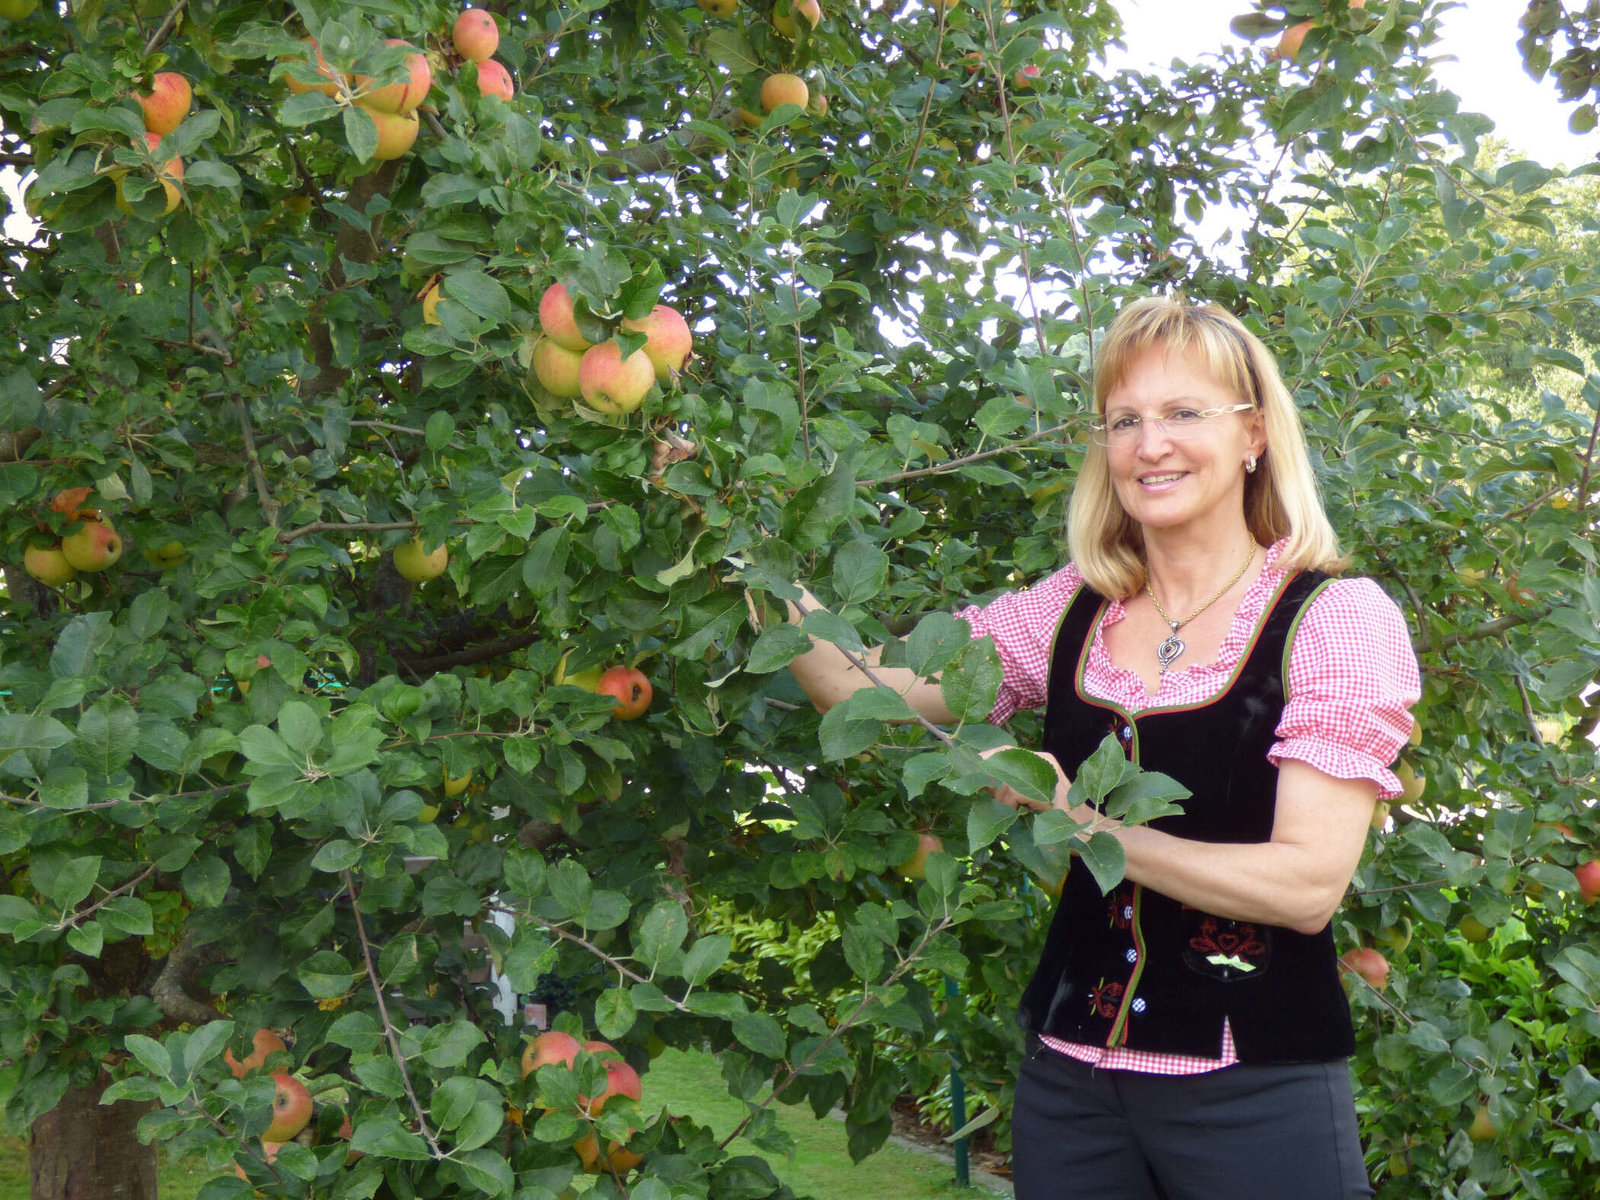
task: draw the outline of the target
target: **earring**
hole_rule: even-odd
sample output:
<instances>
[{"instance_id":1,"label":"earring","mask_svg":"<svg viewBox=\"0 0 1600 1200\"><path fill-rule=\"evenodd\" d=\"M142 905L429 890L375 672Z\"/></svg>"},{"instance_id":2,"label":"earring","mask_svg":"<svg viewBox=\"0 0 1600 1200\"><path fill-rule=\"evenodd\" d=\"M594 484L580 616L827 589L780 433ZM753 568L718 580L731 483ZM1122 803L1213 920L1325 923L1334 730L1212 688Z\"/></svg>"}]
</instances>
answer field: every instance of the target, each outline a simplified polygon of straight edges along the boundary
<instances>
[{"instance_id":1,"label":"earring","mask_svg":"<svg viewBox=\"0 0 1600 1200\"><path fill-rule=\"evenodd\" d=\"M1254 473L1257 468L1257 460L1255 455L1251 454L1245 461L1245 468L1248 473Z\"/></svg>"}]
</instances>

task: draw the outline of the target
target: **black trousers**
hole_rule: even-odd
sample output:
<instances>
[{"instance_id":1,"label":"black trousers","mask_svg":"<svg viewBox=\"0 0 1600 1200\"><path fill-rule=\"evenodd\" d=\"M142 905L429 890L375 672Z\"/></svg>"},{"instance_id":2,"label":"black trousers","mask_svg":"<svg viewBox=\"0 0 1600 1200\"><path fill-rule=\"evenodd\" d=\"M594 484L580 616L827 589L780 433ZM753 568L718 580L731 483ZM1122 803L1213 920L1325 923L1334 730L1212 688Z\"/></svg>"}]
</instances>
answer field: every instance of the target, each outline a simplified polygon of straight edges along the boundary
<instances>
[{"instance_id":1,"label":"black trousers","mask_svg":"<svg viewBox=\"0 0 1600 1200\"><path fill-rule=\"evenodd\" d=\"M1012 1122L1014 1182L1017 1200L1353 1200L1374 1195L1364 1170L1346 1062L1284 1065L1238 1065L1199 1075L1174 1077L1097 1069L1042 1047L1031 1037L1016 1091Z\"/></svg>"}]
</instances>

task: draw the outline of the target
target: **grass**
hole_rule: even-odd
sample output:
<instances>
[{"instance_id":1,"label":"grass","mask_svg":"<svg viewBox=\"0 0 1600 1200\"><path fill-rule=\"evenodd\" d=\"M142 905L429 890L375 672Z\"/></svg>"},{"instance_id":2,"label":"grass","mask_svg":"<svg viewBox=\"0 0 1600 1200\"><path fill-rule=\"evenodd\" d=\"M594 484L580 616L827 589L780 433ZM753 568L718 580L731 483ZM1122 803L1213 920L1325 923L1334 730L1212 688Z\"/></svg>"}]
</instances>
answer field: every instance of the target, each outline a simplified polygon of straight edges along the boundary
<instances>
[{"instance_id":1,"label":"grass","mask_svg":"<svg viewBox=\"0 0 1600 1200\"><path fill-rule=\"evenodd\" d=\"M776 1174L798 1194L825 1200L875 1200L886 1195L902 1200L970 1200L990 1193L955 1187L952 1167L928 1154L891 1144L859 1165L850 1163L844 1123L833 1120L813 1120L809 1106L777 1106L778 1123L797 1143L792 1158L764 1152L741 1141L731 1147L735 1152L760 1154L770 1162ZM725 1137L743 1116L740 1104L727 1095L716 1061L709 1054L667 1050L652 1065L646 1077L646 1111L690 1116ZM169 1161L163 1153L160 1171L161 1200L192 1200L211 1175L199 1160ZM28 1200L27 1147L18 1138L0 1138L0 1200Z\"/></svg>"}]
</instances>

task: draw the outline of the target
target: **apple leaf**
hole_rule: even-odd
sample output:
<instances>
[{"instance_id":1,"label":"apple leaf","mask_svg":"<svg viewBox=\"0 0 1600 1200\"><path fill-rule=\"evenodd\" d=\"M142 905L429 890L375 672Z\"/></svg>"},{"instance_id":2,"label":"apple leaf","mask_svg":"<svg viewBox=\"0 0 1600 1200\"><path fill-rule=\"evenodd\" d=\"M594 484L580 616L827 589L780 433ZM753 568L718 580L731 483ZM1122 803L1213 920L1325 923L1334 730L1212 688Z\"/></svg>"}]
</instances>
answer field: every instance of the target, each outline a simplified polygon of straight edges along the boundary
<instances>
[{"instance_id":1,"label":"apple leaf","mask_svg":"<svg viewBox=\"0 0 1600 1200\"><path fill-rule=\"evenodd\" d=\"M355 158L363 163L373 158L378 148L379 137L377 127L371 115L358 105L351 105L344 108L343 123L346 140ZM317 93L304 93L307 97Z\"/></svg>"},{"instance_id":2,"label":"apple leaf","mask_svg":"<svg viewBox=\"0 0 1600 1200\"><path fill-rule=\"evenodd\" d=\"M706 37L704 45L706 56L736 77L746 75L761 67L761 60L749 42L741 31L728 28L716 28Z\"/></svg>"},{"instance_id":3,"label":"apple leaf","mask_svg":"<svg viewBox=\"0 0 1600 1200\"><path fill-rule=\"evenodd\" d=\"M983 720L993 708L1003 679L1003 669L991 638L969 641L957 657L946 667L940 682L941 694L949 711L960 720Z\"/></svg>"},{"instance_id":4,"label":"apple leaf","mask_svg":"<svg viewBox=\"0 0 1600 1200\"><path fill-rule=\"evenodd\" d=\"M1126 866L1125 852L1120 842L1109 833L1102 831L1094 834L1079 848L1078 853L1093 875L1102 893L1107 895L1124 877Z\"/></svg>"},{"instance_id":5,"label":"apple leaf","mask_svg":"<svg viewBox=\"0 0 1600 1200\"><path fill-rule=\"evenodd\" d=\"M731 952L731 938L722 934L713 934L700 937L691 945L685 955L682 966L683 977L692 985L698 986L706 981L719 970Z\"/></svg>"},{"instance_id":6,"label":"apple leaf","mask_svg":"<svg viewBox=\"0 0 1600 1200\"><path fill-rule=\"evenodd\" d=\"M970 627L947 612L936 612L925 615L905 640L906 664L920 677L933 678L972 640Z\"/></svg>"},{"instance_id":7,"label":"apple leaf","mask_svg":"<svg viewBox=\"0 0 1600 1200\"><path fill-rule=\"evenodd\" d=\"M888 556L878 547L866 539L855 539L840 549L834 557L832 581L835 592L844 604L854 606L863 604L881 595L888 581Z\"/></svg>"}]
</instances>

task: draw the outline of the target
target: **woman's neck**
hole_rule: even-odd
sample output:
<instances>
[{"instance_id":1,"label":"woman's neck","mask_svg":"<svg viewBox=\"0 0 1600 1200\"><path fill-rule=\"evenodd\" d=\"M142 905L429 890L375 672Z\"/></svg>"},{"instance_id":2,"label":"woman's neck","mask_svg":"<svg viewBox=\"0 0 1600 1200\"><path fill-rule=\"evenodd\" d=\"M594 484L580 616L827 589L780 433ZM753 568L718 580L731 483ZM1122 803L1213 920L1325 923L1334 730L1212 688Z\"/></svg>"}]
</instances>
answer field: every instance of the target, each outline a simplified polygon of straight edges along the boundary
<instances>
[{"instance_id":1,"label":"woman's neck","mask_svg":"<svg viewBox=\"0 0 1600 1200\"><path fill-rule=\"evenodd\" d=\"M1151 585L1165 608L1176 616L1199 605L1238 574L1247 554L1253 556L1258 548L1247 527L1242 523L1208 537L1195 537L1187 533L1181 537L1161 537L1158 531L1146 531L1145 540L1146 565ZM1250 574L1247 566L1240 580L1245 580Z\"/></svg>"}]
</instances>

